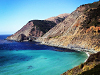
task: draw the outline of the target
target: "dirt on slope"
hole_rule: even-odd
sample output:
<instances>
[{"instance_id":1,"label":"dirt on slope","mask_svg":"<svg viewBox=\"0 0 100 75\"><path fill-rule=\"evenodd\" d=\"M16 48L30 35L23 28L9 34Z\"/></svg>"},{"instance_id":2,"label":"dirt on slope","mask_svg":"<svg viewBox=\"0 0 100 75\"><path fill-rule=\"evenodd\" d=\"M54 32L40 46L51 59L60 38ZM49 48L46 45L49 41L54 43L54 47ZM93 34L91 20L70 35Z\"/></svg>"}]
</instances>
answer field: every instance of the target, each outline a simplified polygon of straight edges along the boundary
<instances>
[{"instance_id":1,"label":"dirt on slope","mask_svg":"<svg viewBox=\"0 0 100 75\"><path fill-rule=\"evenodd\" d=\"M94 3L82 5L79 7L73 12L63 21L58 24L48 31L48 32L38 39L36 40L42 42L44 44L55 46L59 46L57 47L62 46L68 48L81 48L93 50L100 51L100 13L99 15L100 11L100 2L94 2Z\"/></svg>"}]
</instances>

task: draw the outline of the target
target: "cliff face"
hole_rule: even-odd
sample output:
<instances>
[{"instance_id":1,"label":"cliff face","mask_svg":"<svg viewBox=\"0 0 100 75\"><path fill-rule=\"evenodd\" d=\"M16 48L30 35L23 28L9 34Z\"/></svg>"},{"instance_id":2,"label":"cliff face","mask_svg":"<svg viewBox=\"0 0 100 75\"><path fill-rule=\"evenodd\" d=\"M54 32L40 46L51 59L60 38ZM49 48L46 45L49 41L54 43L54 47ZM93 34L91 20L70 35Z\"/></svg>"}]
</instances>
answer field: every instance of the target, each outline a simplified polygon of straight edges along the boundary
<instances>
[{"instance_id":1,"label":"cliff face","mask_svg":"<svg viewBox=\"0 0 100 75\"><path fill-rule=\"evenodd\" d=\"M30 21L18 31L14 34L8 37L7 36L7 40L14 40L18 41L29 40L34 40L36 38L41 36L49 30L57 24L55 23L50 21L40 20L32 20Z\"/></svg>"},{"instance_id":2,"label":"cliff face","mask_svg":"<svg viewBox=\"0 0 100 75\"><path fill-rule=\"evenodd\" d=\"M57 24L63 21L69 14L60 14L62 15L58 15L57 17L52 17L48 19L44 20L32 20L30 21L18 31L14 34L8 37L7 36L7 40L13 40L20 41L27 40L31 41L34 40L39 37L43 36L46 32L52 28Z\"/></svg>"},{"instance_id":3,"label":"cliff face","mask_svg":"<svg viewBox=\"0 0 100 75\"><path fill-rule=\"evenodd\" d=\"M80 48L91 49L99 51L100 49L100 13L99 15L100 11L100 2L93 2L95 3L82 5L79 7L73 12L63 21L61 22L51 29L45 34L41 37L36 40L39 41L43 43L44 44L52 45L56 46L60 46L68 48Z\"/></svg>"}]
</instances>

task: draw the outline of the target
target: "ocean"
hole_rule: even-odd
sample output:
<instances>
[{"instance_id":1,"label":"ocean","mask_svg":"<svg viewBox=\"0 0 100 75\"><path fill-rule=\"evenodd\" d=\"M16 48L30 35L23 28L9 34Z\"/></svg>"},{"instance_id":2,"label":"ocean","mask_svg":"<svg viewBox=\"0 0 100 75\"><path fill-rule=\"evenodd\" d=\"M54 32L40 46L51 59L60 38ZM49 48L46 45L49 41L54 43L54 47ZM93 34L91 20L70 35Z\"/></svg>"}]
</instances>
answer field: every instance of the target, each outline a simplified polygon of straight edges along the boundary
<instances>
[{"instance_id":1,"label":"ocean","mask_svg":"<svg viewBox=\"0 0 100 75\"><path fill-rule=\"evenodd\" d=\"M59 75L72 68L84 62L88 57L86 54L87 53L76 51L70 50L54 47L43 45L40 44L36 42L19 42L11 41L3 40L8 36L10 35L0 35L0 75ZM66 52L62 52L64 51L66 50ZM57 50L59 51L54 51Z\"/></svg>"}]
</instances>

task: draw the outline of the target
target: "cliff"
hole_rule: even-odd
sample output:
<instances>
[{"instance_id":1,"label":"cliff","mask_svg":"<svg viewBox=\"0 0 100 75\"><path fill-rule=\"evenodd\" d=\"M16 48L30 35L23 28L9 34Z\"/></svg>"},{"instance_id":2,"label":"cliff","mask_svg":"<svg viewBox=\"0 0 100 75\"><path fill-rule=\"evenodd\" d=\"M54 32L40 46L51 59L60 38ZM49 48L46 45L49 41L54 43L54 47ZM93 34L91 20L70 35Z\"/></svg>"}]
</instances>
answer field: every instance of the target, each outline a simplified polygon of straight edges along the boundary
<instances>
[{"instance_id":1,"label":"cliff","mask_svg":"<svg viewBox=\"0 0 100 75\"><path fill-rule=\"evenodd\" d=\"M64 17L66 17L70 14L60 14L62 15L58 15L57 17L52 17L48 19L44 20L32 20L30 21L18 31L14 34L8 37L7 36L7 40L23 41L25 40L30 41L37 39L39 37L43 36L46 32L52 28L57 24L61 22L66 18Z\"/></svg>"},{"instance_id":2,"label":"cliff","mask_svg":"<svg viewBox=\"0 0 100 75\"><path fill-rule=\"evenodd\" d=\"M51 29L45 34L41 37L36 40L39 41L43 44L54 46L60 47L71 48L69 49L83 50L93 52L91 51L95 51L99 52L95 54L91 54L87 61L78 66L73 68L74 69L69 70L61 75L100 75L100 52L97 51L100 51L100 1L98 2L96 2L89 4L82 5L79 7L73 12L63 21L58 24Z\"/></svg>"},{"instance_id":3,"label":"cliff","mask_svg":"<svg viewBox=\"0 0 100 75\"><path fill-rule=\"evenodd\" d=\"M49 30L57 24L55 23L50 21L40 20L32 20L30 21L18 31L14 34L8 37L7 36L7 40L14 40L18 41L29 40L34 40L36 38L41 36Z\"/></svg>"},{"instance_id":4,"label":"cliff","mask_svg":"<svg viewBox=\"0 0 100 75\"><path fill-rule=\"evenodd\" d=\"M36 40L39 41L43 43L44 44L55 46L61 47L72 48L80 48L85 49L89 50L87 49L98 51L100 51L100 13L99 15L100 11L100 2L93 2L95 3L82 5L79 7L66 18L65 19L65 20L61 22L48 31L48 32L41 37Z\"/></svg>"},{"instance_id":5,"label":"cliff","mask_svg":"<svg viewBox=\"0 0 100 75\"><path fill-rule=\"evenodd\" d=\"M36 37L40 37L35 40L41 42L43 44L54 46L67 48L79 50L79 49L87 51L92 51L90 52L96 51L100 51L100 5L100 1L98 2L96 2L89 4L82 5L79 7L74 11L66 17L66 16L63 17L64 19L57 17L47 18L49 19L43 20L33 20L29 22L20 30L14 34L8 37L7 39L14 40L18 40L18 41L27 39L27 38L31 40L31 38ZM91 75L93 72L94 70L94 74L95 74L97 70L97 74L100 70L98 67L100 67L100 52L99 53L90 55L89 59L84 63L62 74L65 75L79 75L77 74L84 75Z\"/></svg>"}]
</instances>

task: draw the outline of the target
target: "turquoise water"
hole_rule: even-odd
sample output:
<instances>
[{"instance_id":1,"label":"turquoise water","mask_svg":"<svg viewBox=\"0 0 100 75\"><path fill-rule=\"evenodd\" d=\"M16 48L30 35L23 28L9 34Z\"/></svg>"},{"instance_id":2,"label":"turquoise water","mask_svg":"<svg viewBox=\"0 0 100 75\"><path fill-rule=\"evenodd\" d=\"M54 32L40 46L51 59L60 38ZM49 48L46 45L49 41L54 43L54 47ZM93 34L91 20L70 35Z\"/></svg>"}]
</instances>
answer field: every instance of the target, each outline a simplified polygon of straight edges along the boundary
<instances>
[{"instance_id":1,"label":"turquoise water","mask_svg":"<svg viewBox=\"0 0 100 75\"><path fill-rule=\"evenodd\" d=\"M80 64L85 61L85 60L87 57L87 55L83 52L61 52L49 50L17 50L19 51L14 50L10 51L6 50L3 51L3 49L0 53L0 75L59 75L68 70Z\"/></svg>"},{"instance_id":2,"label":"turquoise water","mask_svg":"<svg viewBox=\"0 0 100 75\"><path fill-rule=\"evenodd\" d=\"M19 42L11 41L3 40L8 36L10 35L0 35L0 75L59 75L72 68L82 63L86 60L88 56L83 52L81 52L65 49L53 47L48 46L44 45L40 45L39 43L33 42ZM65 51L67 52L62 52L56 51L54 50L59 50Z\"/></svg>"}]
</instances>

